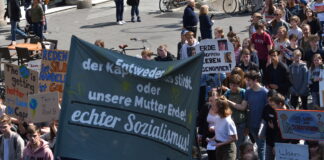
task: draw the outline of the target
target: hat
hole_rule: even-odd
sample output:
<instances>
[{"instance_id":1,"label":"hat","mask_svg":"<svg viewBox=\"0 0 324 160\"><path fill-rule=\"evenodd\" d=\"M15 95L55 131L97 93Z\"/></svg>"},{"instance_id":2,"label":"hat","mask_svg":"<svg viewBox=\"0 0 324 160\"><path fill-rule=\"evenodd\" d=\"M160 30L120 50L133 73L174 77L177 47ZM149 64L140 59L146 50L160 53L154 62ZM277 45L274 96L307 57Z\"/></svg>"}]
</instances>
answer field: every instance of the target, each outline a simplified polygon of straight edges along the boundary
<instances>
[{"instance_id":1,"label":"hat","mask_svg":"<svg viewBox=\"0 0 324 160\"><path fill-rule=\"evenodd\" d=\"M302 3L306 5L307 5L308 1L309 0L300 0L300 3Z\"/></svg>"},{"instance_id":2,"label":"hat","mask_svg":"<svg viewBox=\"0 0 324 160\"><path fill-rule=\"evenodd\" d=\"M188 30L184 29L181 31L181 35L185 35L188 31L189 32Z\"/></svg>"}]
</instances>

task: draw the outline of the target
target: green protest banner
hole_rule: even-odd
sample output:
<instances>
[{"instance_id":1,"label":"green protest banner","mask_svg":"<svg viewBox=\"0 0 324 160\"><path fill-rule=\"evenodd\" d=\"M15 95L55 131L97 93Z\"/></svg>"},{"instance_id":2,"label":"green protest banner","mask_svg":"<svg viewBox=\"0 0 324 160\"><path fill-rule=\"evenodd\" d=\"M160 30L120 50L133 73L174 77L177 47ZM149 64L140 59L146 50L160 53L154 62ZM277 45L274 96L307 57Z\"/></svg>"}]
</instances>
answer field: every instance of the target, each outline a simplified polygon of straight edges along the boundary
<instances>
[{"instance_id":1,"label":"green protest banner","mask_svg":"<svg viewBox=\"0 0 324 160\"><path fill-rule=\"evenodd\" d=\"M201 53L185 60L166 62L149 61L125 55L92 45L73 36L72 38L62 106L56 150L56 156L80 159L113 160L127 159L186 160L191 159L192 147L195 134L195 120L198 102L198 96L203 57Z\"/></svg>"}]
</instances>

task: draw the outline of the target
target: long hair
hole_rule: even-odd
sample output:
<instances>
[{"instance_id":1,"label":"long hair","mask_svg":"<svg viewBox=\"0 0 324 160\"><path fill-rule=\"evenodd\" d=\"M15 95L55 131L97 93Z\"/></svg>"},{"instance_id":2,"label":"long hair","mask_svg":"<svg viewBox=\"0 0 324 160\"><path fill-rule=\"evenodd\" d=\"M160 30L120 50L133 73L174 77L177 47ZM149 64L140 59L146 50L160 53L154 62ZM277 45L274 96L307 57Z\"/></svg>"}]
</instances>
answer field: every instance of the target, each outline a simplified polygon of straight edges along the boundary
<instances>
[{"instance_id":1,"label":"long hair","mask_svg":"<svg viewBox=\"0 0 324 160\"><path fill-rule=\"evenodd\" d=\"M226 98L224 97L226 96L222 96L216 99L216 104L218 108L218 114L221 118L225 118L231 115L232 114L232 110L231 110L228 102Z\"/></svg>"},{"instance_id":2,"label":"long hair","mask_svg":"<svg viewBox=\"0 0 324 160\"><path fill-rule=\"evenodd\" d=\"M311 71L315 69L315 65L313 61L314 61L315 58L320 58L318 59L322 60L322 58L320 54L317 53L313 55L311 64L310 69Z\"/></svg>"}]
</instances>

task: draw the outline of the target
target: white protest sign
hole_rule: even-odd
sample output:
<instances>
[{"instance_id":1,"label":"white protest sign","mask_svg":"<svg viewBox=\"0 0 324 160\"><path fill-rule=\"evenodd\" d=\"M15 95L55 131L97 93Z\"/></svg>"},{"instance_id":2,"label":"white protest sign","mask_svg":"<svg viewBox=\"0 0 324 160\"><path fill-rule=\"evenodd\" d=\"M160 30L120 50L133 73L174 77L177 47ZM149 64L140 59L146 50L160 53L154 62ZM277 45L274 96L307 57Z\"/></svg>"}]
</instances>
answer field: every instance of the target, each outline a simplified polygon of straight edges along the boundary
<instances>
[{"instance_id":1,"label":"white protest sign","mask_svg":"<svg viewBox=\"0 0 324 160\"><path fill-rule=\"evenodd\" d=\"M305 160L309 159L309 157L308 146L306 145L291 144L281 143L275 143L275 159L278 160Z\"/></svg>"},{"instance_id":2,"label":"white protest sign","mask_svg":"<svg viewBox=\"0 0 324 160\"><path fill-rule=\"evenodd\" d=\"M58 120L59 116L60 110L58 99L58 92L45 92L47 93L43 93L31 95L28 96L29 101L28 106L28 119L32 122L36 123L41 122L49 122L53 120Z\"/></svg>"},{"instance_id":3,"label":"white protest sign","mask_svg":"<svg viewBox=\"0 0 324 160\"><path fill-rule=\"evenodd\" d=\"M236 64L235 59L234 48L231 42L226 39L205 39L200 42L196 47L196 52L199 53L204 53L204 60L203 65L202 74L219 73L230 72L234 68Z\"/></svg>"}]
</instances>

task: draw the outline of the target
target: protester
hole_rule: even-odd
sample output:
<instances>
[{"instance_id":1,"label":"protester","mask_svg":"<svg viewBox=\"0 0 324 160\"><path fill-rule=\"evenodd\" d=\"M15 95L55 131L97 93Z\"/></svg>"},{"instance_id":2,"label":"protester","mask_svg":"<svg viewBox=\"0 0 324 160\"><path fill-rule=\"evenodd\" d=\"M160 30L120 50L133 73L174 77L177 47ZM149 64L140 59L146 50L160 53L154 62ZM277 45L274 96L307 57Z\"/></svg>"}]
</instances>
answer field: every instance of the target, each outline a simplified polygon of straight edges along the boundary
<instances>
[{"instance_id":1,"label":"protester","mask_svg":"<svg viewBox=\"0 0 324 160\"><path fill-rule=\"evenodd\" d=\"M309 49L310 51L309 38L310 34L311 36L310 26L307 24L303 24L305 25L302 25L303 36L301 40L299 42L299 47L302 49L304 53L308 51ZM305 56L303 54L302 59L303 60L305 60Z\"/></svg>"},{"instance_id":2,"label":"protester","mask_svg":"<svg viewBox=\"0 0 324 160\"><path fill-rule=\"evenodd\" d=\"M216 27L214 30L214 35L215 39L224 38L224 32L222 28L220 27Z\"/></svg>"},{"instance_id":3,"label":"protester","mask_svg":"<svg viewBox=\"0 0 324 160\"><path fill-rule=\"evenodd\" d=\"M276 38L277 32L279 28L279 27L284 26L286 29L287 31L289 28L289 24L285 21L282 19L283 15L283 11L280 9L276 9L274 15L275 13L275 18L271 21L269 29L269 33L270 31L271 36Z\"/></svg>"},{"instance_id":4,"label":"protester","mask_svg":"<svg viewBox=\"0 0 324 160\"><path fill-rule=\"evenodd\" d=\"M291 15L291 16L295 16L299 15L301 9L298 3L297 5L295 0L288 0L287 3L287 8L288 10ZM289 17L289 22L290 22L292 17Z\"/></svg>"},{"instance_id":5,"label":"protester","mask_svg":"<svg viewBox=\"0 0 324 160\"><path fill-rule=\"evenodd\" d=\"M285 50L283 55L282 56L284 57L285 63L287 66L291 65L291 64L293 60L293 53L295 50L299 50L303 56L303 54L302 50L298 45L298 39L297 35L293 34L289 36L289 40L290 44L287 48L287 50Z\"/></svg>"},{"instance_id":6,"label":"protester","mask_svg":"<svg viewBox=\"0 0 324 160\"><path fill-rule=\"evenodd\" d=\"M183 18L183 26L185 29L194 33L194 37L196 37L197 33L197 29L198 19L194 11L195 5L195 0L188 0L187 2L188 4L184 11Z\"/></svg>"},{"instance_id":7,"label":"protester","mask_svg":"<svg viewBox=\"0 0 324 160\"><path fill-rule=\"evenodd\" d=\"M140 0L127 0L127 4L131 6L131 22L135 22L135 14L137 18L137 22L141 22L141 19L139 15L139 11L138 7L139 7Z\"/></svg>"},{"instance_id":8,"label":"protester","mask_svg":"<svg viewBox=\"0 0 324 160\"><path fill-rule=\"evenodd\" d=\"M319 81L322 81L322 77L321 79L320 74L321 69L323 69L323 65L322 58L320 54L314 54L312 58L312 63L309 70L309 80L308 82L312 98L312 105L315 106L319 106L320 99L319 98Z\"/></svg>"},{"instance_id":9,"label":"protester","mask_svg":"<svg viewBox=\"0 0 324 160\"><path fill-rule=\"evenodd\" d=\"M233 103L229 102L239 110L246 110L248 106L249 111L247 115L247 125L250 133L252 137L255 141L258 148L258 156L259 156L261 160L264 160L265 150L265 142L264 140L259 138L258 136L258 132L260 128L262 115L263 110L267 102L267 96L268 90L260 84L261 77L260 73L257 72L252 70L245 76L247 79L247 84L250 88L246 91L245 97L241 104Z\"/></svg>"},{"instance_id":10,"label":"protester","mask_svg":"<svg viewBox=\"0 0 324 160\"><path fill-rule=\"evenodd\" d=\"M241 155L237 158L241 160L242 159L244 159L244 156L248 154L253 154L255 155L253 143L249 142L246 142L242 144L239 146L240 154Z\"/></svg>"},{"instance_id":11,"label":"protester","mask_svg":"<svg viewBox=\"0 0 324 160\"><path fill-rule=\"evenodd\" d=\"M199 42L195 39L194 34L194 33L190 31L191 32L187 32L185 36L186 36L186 39L187 43L183 44L182 49L181 47L181 52L180 56L181 55L180 59L185 59L192 56L196 54L195 47L195 46L199 44Z\"/></svg>"},{"instance_id":12,"label":"protester","mask_svg":"<svg viewBox=\"0 0 324 160\"><path fill-rule=\"evenodd\" d=\"M175 57L170 53L169 52L167 49L167 46L165 45L160 45L157 49L157 55L159 56L155 57L155 61L171 61L175 60Z\"/></svg>"},{"instance_id":13,"label":"protester","mask_svg":"<svg viewBox=\"0 0 324 160\"><path fill-rule=\"evenodd\" d=\"M259 69L258 65L252 62L251 61L251 54L249 50L247 49L243 49L241 55L242 55L241 57L241 61L239 65L237 66L239 67L246 73L247 73L252 70L259 71Z\"/></svg>"},{"instance_id":14,"label":"protester","mask_svg":"<svg viewBox=\"0 0 324 160\"><path fill-rule=\"evenodd\" d=\"M10 45L16 45L16 33L22 36L25 40L26 43L27 41L28 35L18 28L18 24L20 20L21 16L21 12L19 2L18 0L8 0L7 2L7 6L6 11L4 17L4 18L7 17L10 19L11 29L11 41L12 41Z\"/></svg>"},{"instance_id":15,"label":"protester","mask_svg":"<svg viewBox=\"0 0 324 160\"><path fill-rule=\"evenodd\" d=\"M215 136L215 123L217 116L217 107L214 102L217 98L219 96L216 88L213 88L208 94L208 102L200 109L198 119L198 139L202 145L202 146L206 147L207 145L207 140L205 139L212 138ZM208 160L216 160L216 150L207 150L208 158ZM210 141L210 145L214 145L211 143Z\"/></svg>"},{"instance_id":16,"label":"protester","mask_svg":"<svg viewBox=\"0 0 324 160\"><path fill-rule=\"evenodd\" d=\"M263 15L266 22L266 23L270 23L273 18L275 17L274 12L276 10L276 6L275 8L273 0L265 0L264 6L261 11L262 16Z\"/></svg>"},{"instance_id":17,"label":"protester","mask_svg":"<svg viewBox=\"0 0 324 160\"><path fill-rule=\"evenodd\" d=\"M262 15L260 13L256 12L251 16L251 20L250 21L251 23L249 27L249 38L251 38L252 34L256 32L255 26L257 23L262 21Z\"/></svg>"},{"instance_id":18,"label":"protester","mask_svg":"<svg viewBox=\"0 0 324 160\"><path fill-rule=\"evenodd\" d=\"M127 23L123 20L124 4L124 0L114 0L116 7L116 20L118 25L121 25Z\"/></svg>"},{"instance_id":19,"label":"protester","mask_svg":"<svg viewBox=\"0 0 324 160\"><path fill-rule=\"evenodd\" d=\"M237 64L239 64L240 60L240 54L242 50L240 42L240 38L237 36L236 36L232 38L231 37L230 42L233 44L235 57L236 63Z\"/></svg>"},{"instance_id":20,"label":"protester","mask_svg":"<svg viewBox=\"0 0 324 160\"><path fill-rule=\"evenodd\" d=\"M246 120L247 115L245 114L247 114L246 110L240 110L240 108L235 108L235 105L232 105L231 101L232 102L236 103L241 104L245 97L245 89L241 88L240 89L240 85L243 80L238 74L235 74L230 76L230 89L225 92L224 95L228 100L232 111L233 111L232 116L232 118L235 124L237 131L238 139L236 142L236 146L239 146L244 143L244 141L246 138L244 132L244 131L246 128L246 124L247 118ZM237 157L240 155L239 150L237 150Z\"/></svg>"},{"instance_id":21,"label":"protester","mask_svg":"<svg viewBox=\"0 0 324 160\"><path fill-rule=\"evenodd\" d=\"M268 99L269 103L265 108L263 112L263 117L262 115L264 122L263 126L267 128L265 129L266 141L266 153L265 157L266 160L270 160L274 159L274 155L275 156L273 151L275 143L284 143L289 141L287 140L282 139L280 132L279 125L277 119L276 109L288 109L285 105L285 97L279 93L275 93L275 91L271 90L270 90L268 95Z\"/></svg>"},{"instance_id":22,"label":"protester","mask_svg":"<svg viewBox=\"0 0 324 160\"><path fill-rule=\"evenodd\" d=\"M211 141L216 141L216 155L217 159L222 160L236 160L236 148L235 141L237 141L237 132L234 121L232 120L231 116L232 112L230 108L226 98L225 97L221 97L216 99L214 103L217 107L217 111L218 115L215 121L215 137L211 139L208 140Z\"/></svg>"},{"instance_id":23,"label":"protester","mask_svg":"<svg viewBox=\"0 0 324 160\"><path fill-rule=\"evenodd\" d=\"M201 39L212 39L212 27L213 23L208 15L209 9L210 8L206 5L202 5L200 9L200 13L199 17L200 27Z\"/></svg>"},{"instance_id":24,"label":"protester","mask_svg":"<svg viewBox=\"0 0 324 160\"><path fill-rule=\"evenodd\" d=\"M0 128L2 133L3 133L0 138L1 145L0 146L0 155L1 159L6 160L12 160L21 159L23 158L24 142L20 135L15 132L11 131L12 124L11 123L11 119L8 115L4 115L0 117Z\"/></svg>"},{"instance_id":25,"label":"protester","mask_svg":"<svg viewBox=\"0 0 324 160\"><path fill-rule=\"evenodd\" d=\"M27 160L34 159L53 160L54 160L54 157L52 152L48 145L48 142L45 141L40 138L40 134L35 125L29 125L26 132L29 140L25 149L24 150L23 155L23 159L29 159Z\"/></svg>"},{"instance_id":26,"label":"protester","mask_svg":"<svg viewBox=\"0 0 324 160\"><path fill-rule=\"evenodd\" d=\"M311 6L310 4L310 9L311 9L316 13L317 17L319 20L322 27L321 29L321 33L324 33L323 31L324 17L324 11L323 13L324 9L324 4L323 0L315 0L314 3L313 2ZM323 35L320 36L323 37Z\"/></svg>"},{"instance_id":27,"label":"protester","mask_svg":"<svg viewBox=\"0 0 324 160\"><path fill-rule=\"evenodd\" d=\"M315 14L310 8L306 8L305 13L306 11L306 19L304 20L302 24L308 24L310 27L311 34L318 34L316 35L321 36L322 31L321 29L321 25L318 19L315 15Z\"/></svg>"},{"instance_id":28,"label":"protester","mask_svg":"<svg viewBox=\"0 0 324 160\"><path fill-rule=\"evenodd\" d=\"M148 60L152 60L152 58L153 52L149 50L145 49L147 50L143 50L141 53L142 60L143 59ZM159 58L164 59L162 57Z\"/></svg>"},{"instance_id":29,"label":"protester","mask_svg":"<svg viewBox=\"0 0 324 160\"><path fill-rule=\"evenodd\" d=\"M263 23L258 22L255 27L257 31L252 36L251 40L253 49L254 47L257 52L259 60L259 68L263 71L265 70L268 56L269 50L271 50L273 47L273 42L270 35L269 34L265 32L265 27Z\"/></svg>"},{"instance_id":30,"label":"protester","mask_svg":"<svg viewBox=\"0 0 324 160\"><path fill-rule=\"evenodd\" d=\"M245 49L248 49L250 53L250 57L251 59L249 60L259 66L259 59L257 53L257 51L251 46L253 46L250 39L249 38L245 38L242 43L242 51ZM240 61L242 61L241 57L242 53L241 52L240 59L239 57Z\"/></svg>"},{"instance_id":31,"label":"protester","mask_svg":"<svg viewBox=\"0 0 324 160\"><path fill-rule=\"evenodd\" d=\"M293 34L297 35L299 41L302 37L302 33L303 35L301 28L298 26L300 22L300 20L298 16L292 16L290 20L290 25L291 27L288 32L288 36L292 35Z\"/></svg>"},{"instance_id":32,"label":"protester","mask_svg":"<svg viewBox=\"0 0 324 160\"><path fill-rule=\"evenodd\" d=\"M177 50L177 60L180 60L181 54L180 56L182 46L186 43L187 43L186 37L185 34L190 31L188 31L184 29L181 31L181 39L179 43L178 41Z\"/></svg>"},{"instance_id":33,"label":"protester","mask_svg":"<svg viewBox=\"0 0 324 160\"><path fill-rule=\"evenodd\" d=\"M274 50L279 51L281 55L284 55L286 51L285 51L290 44L288 37L287 29L283 26L281 26L280 28L279 26L277 33L276 37L277 37L274 41Z\"/></svg>"},{"instance_id":34,"label":"protester","mask_svg":"<svg viewBox=\"0 0 324 160\"><path fill-rule=\"evenodd\" d=\"M297 107L299 107L299 109L304 108L302 109L307 109L307 105L308 87L308 69L306 63L305 63L301 61L301 57L302 55L300 50L295 50L293 53L293 62L289 67L289 69L292 85L290 89L291 99L291 105L297 109ZM298 102L299 97L301 99L302 105L300 106L298 106Z\"/></svg>"},{"instance_id":35,"label":"protester","mask_svg":"<svg viewBox=\"0 0 324 160\"><path fill-rule=\"evenodd\" d=\"M104 45L104 41L102 40L96 40L94 44L99 47L100 47L104 48L105 46Z\"/></svg>"},{"instance_id":36,"label":"protester","mask_svg":"<svg viewBox=\"0 0 324 160\"><path fill-rule=\"evenodd\" d=\"M37 36L42 40L44 39L43 33L43 29L45 22L45 16L44 12L40 3L40 0L34 0L32 5L31 12L31 18L33 26L34 32L36 35Z\"/></svg>"},{"instance_id":37,"label":"protester","mask_svg":"<svg viewBox=\"0 0 324 160\"><path fill-rule=\"evenodd\" d=\"M291 85L289 71L287 66L283 63L279 61L279 52L275 50L271 50L269 54L271 57L271 64L265 69L264 76L264 85L268 87L270 89L275 89L280 93L285 96L287 96Z\"/></svg>"},{"instance_id":38,"label":"protester","mask_svg":"<svg viewBox=\"0 0 324 160\"><path fill-rule=\"evenodd\" d=\"M308 65L309 67L312 62L312 58L314 54L319 54L323 57L324 56L324 52L322 48L319 45L319 37L316 35L310 35L308 38L308 43L309 41L310 49L306 51L305 52L304 59L307 63L307 67Z\"/></svg>"}]
</instances>

